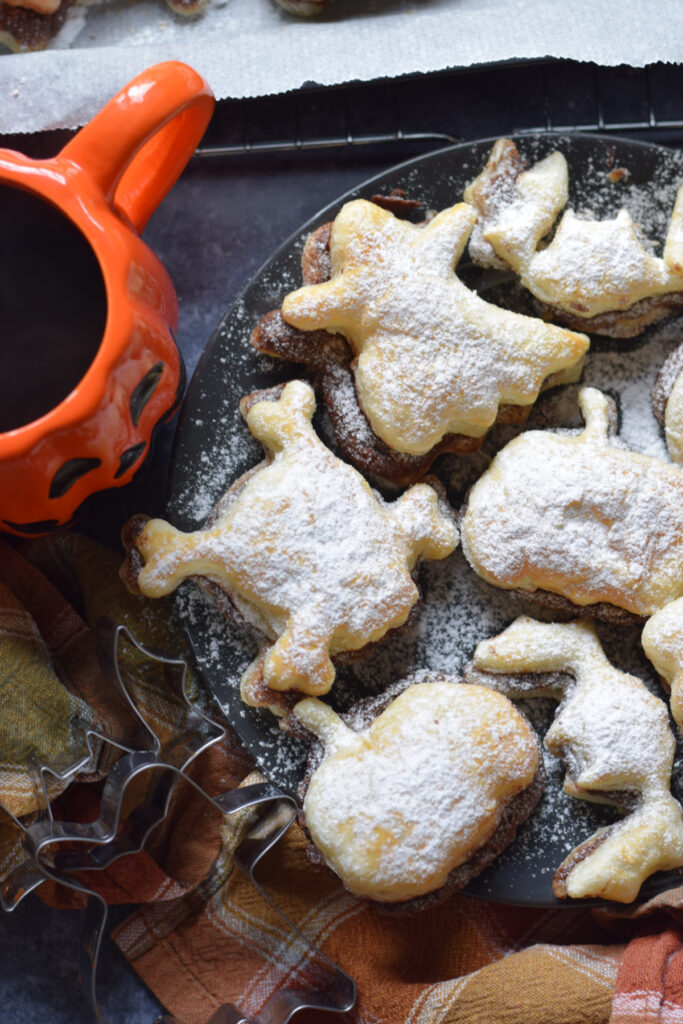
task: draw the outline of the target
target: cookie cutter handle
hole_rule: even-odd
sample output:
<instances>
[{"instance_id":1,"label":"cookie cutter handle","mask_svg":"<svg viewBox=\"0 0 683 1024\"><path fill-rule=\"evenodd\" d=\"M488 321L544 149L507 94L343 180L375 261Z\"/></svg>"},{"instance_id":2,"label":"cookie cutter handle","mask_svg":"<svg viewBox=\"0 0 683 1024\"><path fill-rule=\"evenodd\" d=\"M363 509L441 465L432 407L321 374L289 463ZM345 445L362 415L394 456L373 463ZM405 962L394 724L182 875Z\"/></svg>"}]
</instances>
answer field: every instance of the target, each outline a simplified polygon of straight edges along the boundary
<instances>
[{"instance_id":1,"label":"cookie cutter handle","mask_svg":"<svg viewBox=\"0 0 683 1024\"><path fill-rule=\"evenodd\" d=\"M215 99L208 83L192 68L182 62L170 61L150 67L137 76L109 101L95 117L62 149L59 159L75 164L95 182L110 205L139 232L143 230L149 218L176 181L193 153L213 113Z\"/></svg>"}]
</instances>

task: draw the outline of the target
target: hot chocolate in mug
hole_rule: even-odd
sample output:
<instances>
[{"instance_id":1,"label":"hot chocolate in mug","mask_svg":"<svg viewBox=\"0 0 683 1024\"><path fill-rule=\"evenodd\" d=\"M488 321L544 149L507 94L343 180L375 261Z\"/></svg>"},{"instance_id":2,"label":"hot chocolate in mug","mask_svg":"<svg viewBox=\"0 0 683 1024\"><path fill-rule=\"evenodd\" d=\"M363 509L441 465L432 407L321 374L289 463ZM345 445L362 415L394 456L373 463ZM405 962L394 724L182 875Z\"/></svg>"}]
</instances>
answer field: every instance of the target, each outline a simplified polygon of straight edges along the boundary
<instances>
[{"instance_id":1,"label":"hot chocolate in mug","mask_svg":"<svg viewBox=\"0 0 683 1024\"><path fill-rule=\"evenodd\" d=\"M0 150L0 530L31 537L70 524L89 495L130 482L147 455L155 427L175 412L185 382L182 361L174 340L178 317L176 293L165 268L139 236L146 222L181 173L208 124L215 102L209 86L191 67L171 61L146 70L127 85L54 158L34 160L11 150Z\"/></svg>"}]
</instances>

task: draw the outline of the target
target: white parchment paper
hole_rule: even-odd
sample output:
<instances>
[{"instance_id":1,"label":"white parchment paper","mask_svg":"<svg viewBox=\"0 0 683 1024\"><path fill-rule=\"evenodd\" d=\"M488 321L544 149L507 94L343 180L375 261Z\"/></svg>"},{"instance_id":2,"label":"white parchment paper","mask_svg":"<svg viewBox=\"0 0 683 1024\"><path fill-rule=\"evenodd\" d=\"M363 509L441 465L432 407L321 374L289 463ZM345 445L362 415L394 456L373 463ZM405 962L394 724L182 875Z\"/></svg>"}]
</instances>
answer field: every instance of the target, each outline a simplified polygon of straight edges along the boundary
<instances>
[{"instance_id":1,"label":"white parchment paper","mask_svg":"<svg viewBox=\"0 0 683 1024\"><path fill-rule=\"evenodd\" d=\"M89 120L111 95L145 67L170 58L188 62L207 78L218 98L239 98L286 92L310 82L326 85L518 59L553 57L639 67L653 62L683 62L683 0L333 0L329 8L315 19L298 19L279 8L273 0L208 0L206 11L192 22L174 17L161 0L115 1L72 10L61 33L46 52L0 55L0 132L11 133L79 126Z\"/></svg>"}]
</instances>

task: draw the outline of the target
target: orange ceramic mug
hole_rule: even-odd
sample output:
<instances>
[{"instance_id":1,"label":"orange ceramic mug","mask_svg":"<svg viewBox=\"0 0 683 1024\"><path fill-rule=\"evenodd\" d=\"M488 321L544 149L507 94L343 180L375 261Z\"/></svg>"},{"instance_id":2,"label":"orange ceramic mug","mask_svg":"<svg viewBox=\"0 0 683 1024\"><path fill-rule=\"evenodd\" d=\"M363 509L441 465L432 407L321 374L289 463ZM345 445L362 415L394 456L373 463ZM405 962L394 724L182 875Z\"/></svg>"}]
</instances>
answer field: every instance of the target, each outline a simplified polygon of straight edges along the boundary
<instances>
[{"instance_id":1,"label":"orange ceramic mug","mask_svg":"<svg viewBox=\"0 0 683 1024\"><path fill-rule=\"evenodd\" d=\"M211 117L215 101L208 85L193 69L173 61L146 70L119 92L53 159L34 160L10 150L0 150L0 304L0 530L32 537L71 523L87 496L129 482L148 452L154 428L173 414L185 384L182 362L173 338L178 316L176 294L166 270L139 236L151 214L180 175Z\"/></svg>"}]
</instances>

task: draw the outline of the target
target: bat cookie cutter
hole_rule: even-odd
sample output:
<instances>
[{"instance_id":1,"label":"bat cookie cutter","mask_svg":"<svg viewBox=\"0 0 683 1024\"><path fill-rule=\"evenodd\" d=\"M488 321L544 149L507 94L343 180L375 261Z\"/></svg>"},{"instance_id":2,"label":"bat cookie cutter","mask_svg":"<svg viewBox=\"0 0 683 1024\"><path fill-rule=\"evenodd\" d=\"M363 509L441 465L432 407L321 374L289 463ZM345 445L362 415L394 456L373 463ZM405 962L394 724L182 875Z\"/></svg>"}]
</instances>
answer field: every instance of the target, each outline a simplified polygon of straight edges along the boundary
<instances>
[{"instance_id":1,"label":"bat cookie cutter","mask_svg":"<svg viewBox=\"0 0 683 1024\"><path fill-rule=\"evenodd\" d=\"M109 697L125 715L127 727L110 731L83 723L76 724L86 752L74 759L65 754L49 765L30 765L29 772L40 808L27 823L0 805L21 832L26 857L0 887L0 905L8 913L48 878L87 897L79 971L84 998L94 1021L104 1021L97 997L97 972L100 951L107 924L108 906L103 896L78 877L84 871L102 871L116 859L142 850L152 830L166 817L174 787L182 779L222 814L230 815L253 807L265 810L234 851L235 863L309 952L315 968L314 991L278 990L257 1017L250 1017L227 1003L212 1016L212 1024L285 1024L298 1011L311 1008L338 1013L349 1012L356 1000L355 982L310 942L283 913L253 874L264 855L277 844L296 816L296 800L266 781L211 796L186 772L199 755L225 736L226 728L209 717L191 698L186 686L187 664L183 659L167 657L140 644L125 626L103 619L97 626L98 650L104 677L110 685ZM181 732L164 743L143 714L130 691L119 659L122 641L129 643L142 655L162 666L171 693L184 703L187 709ZM48 797L48 777L52 775L67 784L95 762L102 744L109 744L122 752L104 783L98 819L87 824L54 820ZM146 772L154 772L156 776L142 800L122 822L122 805L130 784ZM158 1021L175 1024L174 1017L162 1016Z\"/></svg>"}]
</instances>

